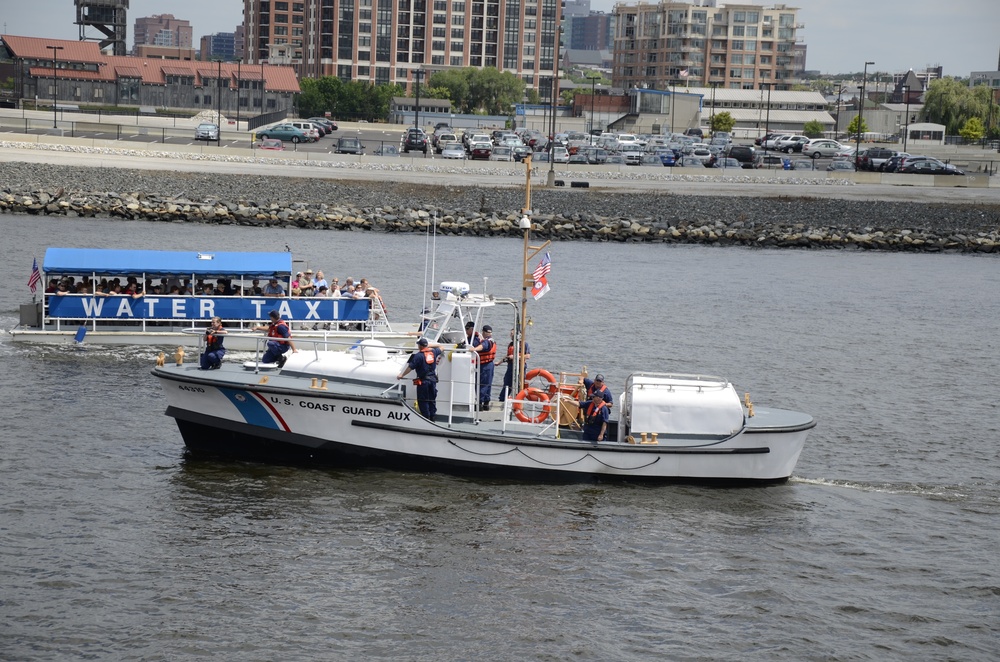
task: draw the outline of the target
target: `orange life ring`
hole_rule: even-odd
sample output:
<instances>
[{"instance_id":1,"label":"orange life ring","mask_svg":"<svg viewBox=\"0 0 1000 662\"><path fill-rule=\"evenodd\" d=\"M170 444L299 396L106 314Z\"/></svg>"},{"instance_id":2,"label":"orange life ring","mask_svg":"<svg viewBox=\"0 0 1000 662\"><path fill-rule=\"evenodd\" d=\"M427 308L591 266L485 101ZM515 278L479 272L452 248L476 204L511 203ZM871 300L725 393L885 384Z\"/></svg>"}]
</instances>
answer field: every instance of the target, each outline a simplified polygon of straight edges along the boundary
<instances>
[{"instance_id":1,"label":"orange life ring","mask_svg":"<svg viewBox=\"0 0 1000 662\"><path fill-rule=\"evenodd\" d=\"M523 412L523 405L525 401L548 403L550 399L547 393L539 389L531 387L527 387L521 391L515 396L512 409L517 419L523 422L530 423L540 423L546 420L551 413L551 405L545 403L537 415L532 418Z\"/></svg>"},{"instance_id":2,"label":"orange life ring","mask_svg":"<svg viewBox=\"0 0 1000 662\"><path fill-rule=\"evenodd\" d=\"M559 391L557 381L553 375L546 370L540 368L536 368L527 372L525 376L525 382L530 381L536 377L540 377L544 379L548 382L547 392L550 397L556 396Z\"/></svg>"}]
</instances>

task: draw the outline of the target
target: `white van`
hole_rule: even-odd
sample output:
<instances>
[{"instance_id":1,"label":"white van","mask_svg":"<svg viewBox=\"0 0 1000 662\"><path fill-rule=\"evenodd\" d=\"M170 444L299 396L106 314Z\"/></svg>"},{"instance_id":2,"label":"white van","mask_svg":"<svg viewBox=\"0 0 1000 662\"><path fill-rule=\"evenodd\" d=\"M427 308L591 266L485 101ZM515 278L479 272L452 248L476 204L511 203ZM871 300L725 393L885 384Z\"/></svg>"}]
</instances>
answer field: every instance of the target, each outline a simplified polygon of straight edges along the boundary
<instances>
[{"instance_id":1,"label":"white van","mask_svg":"<svg viewBox=\"0 0 1000 662\"><path fill-rule=\"evenodd\" d=\"M324 135L312 122L300 120L289 120L287 123L291 124L297 128L301 129L313 141L318 141L321 136Z\"/></svg>"}]
</instances>

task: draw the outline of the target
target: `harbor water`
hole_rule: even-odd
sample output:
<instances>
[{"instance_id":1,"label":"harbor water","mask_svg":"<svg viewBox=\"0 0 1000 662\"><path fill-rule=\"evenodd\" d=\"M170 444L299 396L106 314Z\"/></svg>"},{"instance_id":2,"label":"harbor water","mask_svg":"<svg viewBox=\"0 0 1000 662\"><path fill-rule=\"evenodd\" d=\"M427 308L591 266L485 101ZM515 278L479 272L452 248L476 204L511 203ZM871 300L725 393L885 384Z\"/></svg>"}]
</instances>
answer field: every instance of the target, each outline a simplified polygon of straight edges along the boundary
<instances>
[{"instance_id":1,"label":"harbor water","mask_svg":"<svg viewBox=\"0 0 1000 662\"><path fill-rule=\"evenodd\" d=\"M1000 264L996 257L568 242L552 244L551 292L528 305L532 367L601 372L617 394L631 370L694 372L725 376L757 404L810 412L818 420L791 480L775 487L728 489L686 485L650 486L603 482L561 485L482 480L428 473L296 468L189 459L150 370L160 347L22 346L0 333L0 398L5 416L0 458L0 660L961 660L996 660L1000 649L1000 410ZM16 325L32 261L50 246L198 250L291 250L300 263L339 278L366 276L380 289L391 320L415 320L430 283L456 279L498 296L520 297L521 241L347 232L6 216L0 246L0 327ZM488 320L504 341L512 320L500 313Z\"/></svg>"}]
</instances>

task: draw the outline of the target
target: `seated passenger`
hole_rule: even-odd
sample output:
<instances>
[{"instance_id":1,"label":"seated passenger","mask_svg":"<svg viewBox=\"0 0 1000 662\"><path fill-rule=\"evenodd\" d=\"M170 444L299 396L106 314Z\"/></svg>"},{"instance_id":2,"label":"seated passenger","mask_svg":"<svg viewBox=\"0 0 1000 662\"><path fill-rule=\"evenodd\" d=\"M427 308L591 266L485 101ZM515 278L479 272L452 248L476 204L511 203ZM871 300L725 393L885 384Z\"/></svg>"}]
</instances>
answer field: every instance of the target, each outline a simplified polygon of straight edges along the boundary
<instances>
[{"instance_id":1,"label":"seated passenger","mask_svg":"<svg viewBox=\"0 0 1000 662\"><path fill-rule=\"evenodd\" d=\"M271 278L262 290L262 294L266 296L285 296L285 291L282 285L278 282L277 278Z\"/></svg>"}]
</instances>

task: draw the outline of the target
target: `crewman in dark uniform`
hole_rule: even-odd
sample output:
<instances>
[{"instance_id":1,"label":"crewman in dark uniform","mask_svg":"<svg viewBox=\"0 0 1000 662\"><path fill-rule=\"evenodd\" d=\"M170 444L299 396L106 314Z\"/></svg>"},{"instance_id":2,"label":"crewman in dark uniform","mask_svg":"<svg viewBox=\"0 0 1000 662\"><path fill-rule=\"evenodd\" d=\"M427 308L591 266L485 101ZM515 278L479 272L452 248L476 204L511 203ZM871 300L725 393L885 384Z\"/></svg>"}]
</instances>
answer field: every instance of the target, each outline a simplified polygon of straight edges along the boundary
<instances>
[{"instance_id":1,"label":"crewman in dark uniform","mask_svg":"<svg viewBox=\"0 0 1000 662\"><path fill-rule=\"evenodd\" d=\"M437 381L436 368L442 356L442 351L436 346L430 348L428 338L420 337L417 342L418 350L410 356L404 369L396 378L402 380L411 370L417 375L413 382L416 387L417 402L420 413L429 420L434 420L436 413Z\"/></svg>"},{"instance_id":2,"label":"crewman in dark uniform","mask_svg":"<svg viewBox=\"0 0 1000 662\"><path fill-rule=\"evenodd\" d=\"M479 357L479 364L480 390L479 397L480 411L488 411L490 406L492 383L495 369L494 362L496 354L496 343L492 338L492 327L485 324L482 328L482 335L478 344L471 348L477 352Z\"/></svg>"},{"instance_id":3,"label":"crewman in dark uniform","mask_svg":"<svg viewBox=\"0 0 1000 662\"><path fill-rule=\"evenodd\" d=\"M581 412L584 416L583 433L583 440L596 442L605 440L610 411L609 406L604 400L600 392L595 391L591 395L589 401L580 401Z\"/></svg>"}]
</instances>

